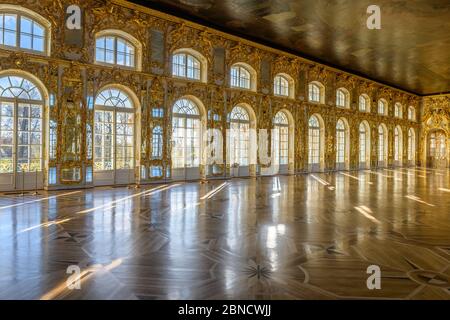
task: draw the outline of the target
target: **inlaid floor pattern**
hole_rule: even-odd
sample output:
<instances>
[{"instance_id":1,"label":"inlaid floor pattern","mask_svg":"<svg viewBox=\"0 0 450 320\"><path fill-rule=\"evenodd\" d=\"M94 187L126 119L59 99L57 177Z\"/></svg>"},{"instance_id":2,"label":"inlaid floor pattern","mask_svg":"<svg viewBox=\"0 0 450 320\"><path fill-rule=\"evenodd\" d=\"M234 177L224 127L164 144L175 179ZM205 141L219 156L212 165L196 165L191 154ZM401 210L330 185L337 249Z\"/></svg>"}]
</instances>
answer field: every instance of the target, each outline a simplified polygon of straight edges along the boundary
<instances>
[{"instance_id":1,"label":"inlaid floor pattern","mask_svg":"<svg viewBox=\"0 0 450 320\"><path fill-rule=\"evenodd\" d=\"M215 180L205 184L178 182L144 186L137 189L123 187L51 192L40 191L38 196L0 195L0 299L362 299L450 299L450 171L419 168L398 169L224 180ZM381 290L368 290L367 283L367 267L376 264L381 270ZM73 281L66 285L74 266L80 270L79 290Z\"/></svg>"}]
</instances>

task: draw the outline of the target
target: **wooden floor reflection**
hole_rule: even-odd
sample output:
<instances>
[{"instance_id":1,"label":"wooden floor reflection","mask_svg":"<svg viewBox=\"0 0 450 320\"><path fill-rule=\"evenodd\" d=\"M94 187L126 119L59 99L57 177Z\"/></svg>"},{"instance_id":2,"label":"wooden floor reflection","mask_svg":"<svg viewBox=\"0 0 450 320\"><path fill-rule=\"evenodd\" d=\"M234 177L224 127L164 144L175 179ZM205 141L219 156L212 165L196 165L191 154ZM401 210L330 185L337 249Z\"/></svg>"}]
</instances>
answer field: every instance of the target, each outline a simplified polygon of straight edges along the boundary
<instances>
[{"instance_id":1,"label":"wooden floor reflection","mask_svg":"<svg viewBox=\"0 0 450 320\"><path fill-rule=\"evenodd\" d=\"M410 299L450 299L450 171L417 168L258 178L211 181L207 184L193 183L180 183L146 186L139 189L117 188L100 188L76 191L42 192L37 196L0 196L0 299L344 299L367 298ZM69 265L78 265L82 271L81 289L70 290L65 285ZM381 269L381 290L369 290L366 286L368 265L378 265Z\"/></svg>"}]
</instances>

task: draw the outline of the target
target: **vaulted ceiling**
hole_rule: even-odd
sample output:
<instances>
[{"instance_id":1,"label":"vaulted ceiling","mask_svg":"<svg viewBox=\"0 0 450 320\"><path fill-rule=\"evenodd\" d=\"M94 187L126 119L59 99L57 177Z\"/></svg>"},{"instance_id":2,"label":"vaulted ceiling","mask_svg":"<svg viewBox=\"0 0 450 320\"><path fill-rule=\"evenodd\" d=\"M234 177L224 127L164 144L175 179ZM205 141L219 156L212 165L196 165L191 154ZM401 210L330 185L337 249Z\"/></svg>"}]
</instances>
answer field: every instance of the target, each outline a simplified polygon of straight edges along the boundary
<instances>
[{"instance_id":1,"label":"vaulted ceiling","mask_svg":"<svg viewBox=\"0 0 450 320\"><path fill-rule=\"evenodd\" d=\"M263 0L137 0L133 2L209 26L251 40L283 50L408 91L422 95L450 92L450 0ZM381 30L370 30L366 27L367 7L373 3L381 7Z\"/></svg>"}]
</instances>

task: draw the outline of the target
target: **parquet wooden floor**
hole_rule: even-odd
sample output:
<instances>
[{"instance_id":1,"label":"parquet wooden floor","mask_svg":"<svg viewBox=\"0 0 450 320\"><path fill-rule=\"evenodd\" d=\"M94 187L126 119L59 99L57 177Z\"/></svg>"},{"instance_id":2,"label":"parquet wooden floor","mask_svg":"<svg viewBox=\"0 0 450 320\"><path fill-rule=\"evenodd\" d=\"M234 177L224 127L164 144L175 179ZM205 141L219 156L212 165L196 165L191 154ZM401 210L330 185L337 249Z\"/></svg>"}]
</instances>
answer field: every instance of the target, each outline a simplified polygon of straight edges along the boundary
<instances>
[{"instance_id":1,"label":"parquet wooden floor","mask_svg":"<svg viewBox=\"0 0 450 320\"><path fill-rule=\"evenodd\" d=\"M450 299L450 171L417 168L271 177L212 181L206 184L177 182L169 184L147 186L136 189L106 187L84 190L49 192L41 191L39 196L0 196L0 299L351 299L360 298L409 299ZM378 265L381 270L381 290L369 290L366 286L368 265ZM77 265L81 271L80 289L70 289L65 285L68 277L67 267Z\"/></svg>"}]
</instances>

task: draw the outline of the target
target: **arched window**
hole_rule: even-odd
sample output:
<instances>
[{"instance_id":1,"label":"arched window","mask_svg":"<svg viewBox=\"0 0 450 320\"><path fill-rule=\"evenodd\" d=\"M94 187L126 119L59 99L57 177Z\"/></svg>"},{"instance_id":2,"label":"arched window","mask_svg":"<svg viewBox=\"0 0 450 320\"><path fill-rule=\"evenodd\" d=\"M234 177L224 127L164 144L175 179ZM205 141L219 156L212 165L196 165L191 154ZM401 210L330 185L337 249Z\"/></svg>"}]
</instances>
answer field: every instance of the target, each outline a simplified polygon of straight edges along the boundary
<instances>
[{"instance_id":1,"label":"arched window","mask_svg":"<svg viewBox=\"0 0 450 320\"><path fill-rule=\"evenodd\" d=\"M33 172L42 171L43 158L42 147L42 141L43 132L42 128L44 100L41 93L34 83L22 77L16 76L2 76L0 79L0 174L14 174L18 172Z\"/></svg>"},{"instance_id":2,"label":"arched window","mask_svg":"<svg viewBox=\"0 0 450 320\"><path fill-rule=\"evenodd\" d=\"M115 87L111 87L103 90L98 94L95 100L94 125L94 178L98 184L130 183L127 170L132 170L134 167L134 135L135 113L134 105L127 93ZM125 170L125 175L123 180L119 178L120 173L124 172L120 170Z\"/></svg>"},{"instance_id":3,"label":"arched window","mask_svg":"<svg viewBox=\"0 0 450 320\"><path fill-rule=\"evenodd\" d=\"M370 110L370 101L369 97L365 94L361 94L359 97L359 111L364 112L369 112Z\"/></svg>"},{"instance_id":4,"label":"arched window","mask_svg":"<svg viewBox=\"0 0 450 320\"><path fill-rule=\"evenodd\" d=\"M273 140L274 142L274 160L276 164L283 165L287 165L289 161L289 123L287 115L283 111L279 111L274 118L274 133L275 135Z\"/></svg>"},{"instance_id":5,"label":"arched window","mask_svg":"<svg viewBox=\"0 0 450 320\"><path fill-rule=\"evenodd\" d=\"M200 60L192 54L182 51L181 52L174 54L172 58L172 74L173 76L185 78L195 80L201 80L202 72L207 72L202 69L202 64Z\"/></svg>"},{"instance_id":6,"label":"arched window","mask_svg":"<svg viewBox=\"0 0 450 320\"><path fill-rule=\"evenodd\" d=\"M402 154L403 150L402 145L402 132L400 127L395 127L394 132L394 161L399 162L396 164L401 165L402 159Z\"/></svg>"},{"instance_id":7,"label":"arched window","mask_svg":"<svg viewBox=\"0 0 450 320\"><path fill-rule=\"evenodd\" d=\"M49 54L49 45L50 23L39 15L27 9L13 5L0 5L0 46L24 49L24 50L39 53Z\"/></svg>"},{"instance_id":8,"label":"arched window","mask_svg":"<svg viewBox=\"0 0 450 320\"><path fill-rule=\"evenodd\" d=\"M359 127L359 158L360 168L365 168L369 167L370 163L370 132L369 125L362 121Z\"/></svg>"},{"instance_id":9,"label":"arched window","mask_svg":"<svg viewBox=\"0 0 450 320\"><path fill-rule=\"evenodd\" d=\"M339 164L345 164L346 159L346 129L344 121L341 119L339 119L336 125L336 163Z\"/></svg>"},{"instance_id":10,"label":"arched window","mask_svg":"<svg viewBox=\"0 0 450 320\"><path fill-rule=\"evenodd\" d=\"M310 82L308 86L308 97L310 102L324 103L324 87L318 82Z\"/></svg>"},{"instance_id":11,"label":"arched window","mask_svg":"<svg viewBox=\"0 0 450 320\"><path fill-rule=\"evenodd\" d=\"M195 102L190 99L182 98L175 102L172 109L172 128L173 132L172 136L173 140L172 155L172 166L174 169L189 168L196 168L200 166L201 130L201 120L199 108Z\"/></svg>"},{"instance_id":12,"label":"arched window","mask_svg":"<svg viewBox=\"0 0 450 320\"><path fill-rule=\"evenodd\" d=\"M160 159L162 158L163 146L163 129L159 126L155 126L152 131L152 158L155 159Z\"/></svg>"},{"instance_id":13,"label":"arched window","mask_svg":"<svg viewBox=\"0 0 450 320\"><path fill-rule=\"evenodd\" d=\"M383 115L387 114L387 103L384 99L380 99L378 102L378 114Z\"/></svg>"},{"instance_id":14,"label":"arched window","mask_svg":"<svg viewBox=\"0 0 450 320\"><path fill-rule=\"evenodd\" d=\"M402 118L402 105L400 103L396 103L394 106L394 116L398 118Z\"/></svg>"},{"instance_id":15,"label":"arched window","mask_svg":"<svg viewBox=\"0 0 450 320\"><path fill-rule=\"evenodd\" d=\"M231 165L248 166L249 164L250 146L249 147L250 135L249 133L250 129L250 121L249 114L243 106L238 105L234 107L229 115L230 129L228 153L229 151L229 162Z\"/></svg>"},{"instance_id":16,"label":"arched window","mask_svg":"<svg viewBox=\"0 0 450 320\"><path fill-rule=\"evenodd\" d=\"M274 79L274 95L287 97L294 98L294 81L291 77L286 74L277 74Z\"/></svg>"},{"instance_id":17,"label":"arched window","mask_svg":"<svg viewBox=\"0 0 450 320\"><path fill-rule=\"evenodd\" d=\"M314 115L310 117L308 125L308 146L309 150L308 155L308 163L311 165L315 165L320 164L321 143L320 124L318 117Z\"/></svg>"},{"instance_id":18,"label":"arched window","mask_svg":"<svg viewBox=\"0 0 450 320\"><path fill-rule=\"evenodd\" d=\"M96 38L95 61L97 63L115 65L132 68L140 69L140 65L141 45L137 40L124 32L117 30L106 30L97 34Z\"/></svg>"},{"instance_id":19,"label":"arched window","mask_svg":"<svg viewBox=\"0 0 450 320\"><path fill-rule=\"evenodd\" d=\"M387 131L384 125L380 125L378 129L378 161L381 163L386 164L385 162L387 158Z\"/></svg>"},{"instance_id":20,"label":"arched window","mask_svg":"<svg viewBox=\"0 0 450 320\"><path fill-rule=\"evenodd\" d=\"M349 108L349 93L346 89L342 88L341 88L336 91L336 106L338 107L345 108Z\"/></svg>"},{"instance_id":21,"label":"arched window","mask_svg":"<svg viewBox=\"0 0 450 320\"><path fill-rule=\"evenodd\" d=\"M415 121L416 120L415 109L413 106L409 106L408 109L408 120L413 121Z\"/></svg>"},{"instance_id":22,"label":"arched window","mask_svg":"<svg viewBox=\"0 0 450 320\"><path fill-rule=\"evenodd\" d=\"M253 90L251 91L256 91L256 73L249 65L242 63L237 63L232 66L230 72L230 83L231 87L246 89Z\"/></svg>"},{"instance_id":23,"label":"arched window","mask_svg":"<svg viewBox=\"0 0 450 320\"><path fill-rule=\"evenodd\" d=\"M415 147L416 149L415 142L415 133L413 128L410 128L408 132L408 162L409 160L410 164L414 164L415 160Z\"/></svg>"}]
</instances>

